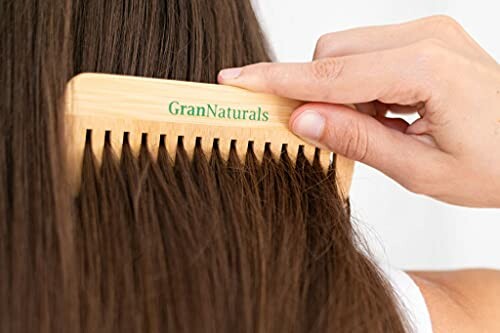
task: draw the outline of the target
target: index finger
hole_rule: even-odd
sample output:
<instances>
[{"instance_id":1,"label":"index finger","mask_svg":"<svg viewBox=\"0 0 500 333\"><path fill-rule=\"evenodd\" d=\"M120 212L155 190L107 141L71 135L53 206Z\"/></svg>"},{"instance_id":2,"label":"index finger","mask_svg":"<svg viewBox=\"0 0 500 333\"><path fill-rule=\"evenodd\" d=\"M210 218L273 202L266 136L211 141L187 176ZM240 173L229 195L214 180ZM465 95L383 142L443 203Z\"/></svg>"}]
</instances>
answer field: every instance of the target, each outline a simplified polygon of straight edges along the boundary
<instances>
[{"instance_id":1,"label":"index finger","mask_svg":"<svg viewBox=\"0 0 500 333\"><path fill-rule=\"evenodd\" d=\"M223 84L232 85L255 91L274 94L298 100L320 102L344 104L354 104L380 100L381 102L408 105L428 100L432 91L430 81L433 75L428 75L430 71L437 71L439 66L430 66L434 51L419 52L419 48L426 46L408 47L347 56L320 59L307 63L261 63L240 68L223 71L219 74L219 82Z\"/></svg>"},{"instance_id":2,"label":"index finger","mask_svg":"<svg viewBox=\"0 0 500 333\"><path fill-rule=\"evenodd\" d=\"M428 39L437 38L449 47L459 53L474 59L496 63L496 61L486 52L481 47L463 28L457 21L450 17L442 15L437 15L403 23L379 26L364 27L335 32L323 35L318 41L315 52L314 59L335 56L340 56L372 52L380 50L398 48L410 45Z\"/></svg>"}]
</instances>

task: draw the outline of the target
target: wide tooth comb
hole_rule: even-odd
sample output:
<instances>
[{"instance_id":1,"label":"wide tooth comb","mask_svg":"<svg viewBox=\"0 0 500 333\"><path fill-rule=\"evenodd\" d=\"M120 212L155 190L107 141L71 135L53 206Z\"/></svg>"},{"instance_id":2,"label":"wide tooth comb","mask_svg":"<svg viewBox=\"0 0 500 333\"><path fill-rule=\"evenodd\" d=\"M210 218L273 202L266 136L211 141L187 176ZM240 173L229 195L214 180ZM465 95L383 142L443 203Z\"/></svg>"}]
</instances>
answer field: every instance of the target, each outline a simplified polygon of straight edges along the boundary
<instances>
[{"instance_id":1,"label":"wide tooth comb","mask_svg":"<svg viewBox=\"0 0 500 333\"><path fill-rule=\"evenodd\" d=\"M237 88L218 85L104 74L86 73L74 77L67 85L65 100L66 105L65 124L68 145L68 168L70 172L70 185L76 193L79 189L81 173L81 167L86 138L91 135L92 150L100 164L106 138L111 144L115 152L120 156L123 140L127 139L134 155L138 155L142 142L146 140L150 153L156 158L160 142L164 142L166 149L174 160L180 138L189 156L192 156L198 137L204 151L210 153L216 139L223 158L227 159L233 142L242 161L250 142L253 142L253 148L258 160L262 159L266 144L270 143L272 151L278 155L284 144L292 161L296 159L299 149L303 149L305 156L313 163L317 149L299 138L289 131L288 126L289 117L301 102L270 95L251 92ZM337 177L340 188L346 193L350 186L352 176L353 162L337 155L336 160ZM326 171L331 163L331 152L319 151L320 164Z\"/></svg>"}]
</instances>

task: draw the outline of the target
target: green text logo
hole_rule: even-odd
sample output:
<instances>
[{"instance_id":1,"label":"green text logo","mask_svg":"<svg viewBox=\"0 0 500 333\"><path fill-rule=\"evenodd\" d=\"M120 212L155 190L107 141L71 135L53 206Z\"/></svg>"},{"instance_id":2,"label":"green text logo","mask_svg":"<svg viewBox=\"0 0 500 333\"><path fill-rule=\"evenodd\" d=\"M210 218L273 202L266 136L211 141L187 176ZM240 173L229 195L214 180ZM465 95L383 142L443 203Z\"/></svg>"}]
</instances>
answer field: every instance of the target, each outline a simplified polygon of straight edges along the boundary
<instances>
[{"instance_id":1,"label":"green text logo","mask_svg":"<svg viewBox=\"0 0 500 333\"><path fill-rule=\"evenodd\" d=\"M263 110L261 106L260 106L255 109L243 109L227 107L221 107L217 104L191 105L183 104L177 101L173 101L169 103L169 114L175 115L201 117L235 120L241 120L260 121L265 122L269 121L269 113Z\"/></svg>"}]
</instances>

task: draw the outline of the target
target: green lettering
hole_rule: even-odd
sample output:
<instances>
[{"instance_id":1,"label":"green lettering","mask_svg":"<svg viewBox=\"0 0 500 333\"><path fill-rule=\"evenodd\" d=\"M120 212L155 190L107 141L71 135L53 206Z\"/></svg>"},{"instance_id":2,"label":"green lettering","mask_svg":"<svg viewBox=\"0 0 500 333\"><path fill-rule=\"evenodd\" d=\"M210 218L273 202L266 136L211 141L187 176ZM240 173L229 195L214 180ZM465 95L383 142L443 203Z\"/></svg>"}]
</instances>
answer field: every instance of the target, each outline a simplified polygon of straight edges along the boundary
<instances>
[{"instance_id":1,"label":"green lettering","mask_svg":"<svg viewBox=\"0 0 500 333\"><path fill-rule=\"evenodd\" d=\"M262 115L263 115L263 121L269 121L269 114L266 110Z\"/></svg>"},{"instance_id":2,"label":"green lettering","mask_svg":"<svg viewBox=\"0 0 500 333\"><path fill-rule=\"evenodd\" d=\"M209 117L211 115L213 117L217 117L217 112L218 106L216 103L215 106L210 104L208 104L209 113Z\"/></svg>"},{"instance_id":3,"label":"green lettering","mask_svg":"<svg viewBox=\"0 0 500 333\"><path fill-rule=\"evenodd\" d=\"M179 102L175 101L172 101L169 105L169 112L173 115L177 115L179 111L179 106L180 106Z\"/></svg>"},{"instance_id":4,"label":"green lettering","mask_svg":"<svg viewBox=\"0 0 500 333\"><path fill-rule=\"evenodd\" d=\"M241 116L241 110L237 109L239 110L233 110L233 116L234 114L233 118L236 119L242 119Z\"/></svg>"},{"instance_id":5,"label":"green lettering","mask_svg":"<svg viewBox=\"0 0 500 333\"><path fill-rule=\"evenodd\" d=\"M220 108L218 113L218 117L221 118L226 118L226 110L222 108Z\"/></svg>"},{"instance_id":6,"label":"green lettering","mask_svg":"<svg viewBox=\"0 0 500 333\"><path fill-rule=\"evenodd\" d=\"M184 112L186 108L186 105L181 105L180 114L180 115L184 115Z\"/></svg>"},{"instance_id":7,"label":"green lettering","mask_svg":"<svg viewBox=\"0 0 500 333\"><path fill-rule=\"evenodd\" d=\"M187 113L188 116L194 116L196 115L196 111L194 106L190 105L186 106L188 110Z\"/></svg>"},{"instance_id":8,"label":"green lettering","mask_svg":"<svg viewBox=\"0 0 500 333\"><path fill-rule=\"evenodd\" d=\"M252 110L232 109L231 107L223 108L219 108L218 104L206 104L206 106L184 105L177 101L170 101L168 109L170 114L175 115L183 115L203 117L211 117L225 119L246 120L248 119L252 121L270 121L270 115L268 111L263 111L260 105L257 110Z\"/></svg>"},{"instance_id":9,"label":"green lettering","mask_svg":"<svg viewBox=\"0 0 500 333\"><path fill-rule=\"evenodd\" d=\"M250 112L250 116L249 119L253 121L257 120L257 113L255 111L251 110L252 111L248 111Z\"/></svg>"},{"instance_id":10,"label":"green lettering","mask_svg":"<svg viewBox=\"0 0 500 333\"><path fill-rule=\"evenodd\" d=\"M201 106L198 106L197 109L196 115L200 117L205 117L207 116L205 107Z\"/></svg>"}]
</instances>

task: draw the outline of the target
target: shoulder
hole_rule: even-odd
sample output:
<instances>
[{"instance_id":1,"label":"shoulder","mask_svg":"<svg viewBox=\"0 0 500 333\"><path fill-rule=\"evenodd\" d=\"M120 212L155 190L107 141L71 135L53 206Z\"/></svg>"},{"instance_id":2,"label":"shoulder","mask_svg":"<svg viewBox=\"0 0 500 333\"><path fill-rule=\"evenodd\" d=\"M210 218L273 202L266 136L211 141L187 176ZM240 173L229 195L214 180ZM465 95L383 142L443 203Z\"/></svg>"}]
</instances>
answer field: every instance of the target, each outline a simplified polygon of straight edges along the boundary
<instances>
[{"instance_id":1,"label":"shoulder","mask_svg":"<svg viewBox=\"0 0 500 333\"><path fill-rule=\"evenodd\" d=\"M488 270L463 270L461 271L437 272L408 272L411 277L420 289L425 299L433 325L434 333L447 332L495 332L500 331L500 323L496 318L500 318L500 271Z\"/></svg>"}]
</instances>

